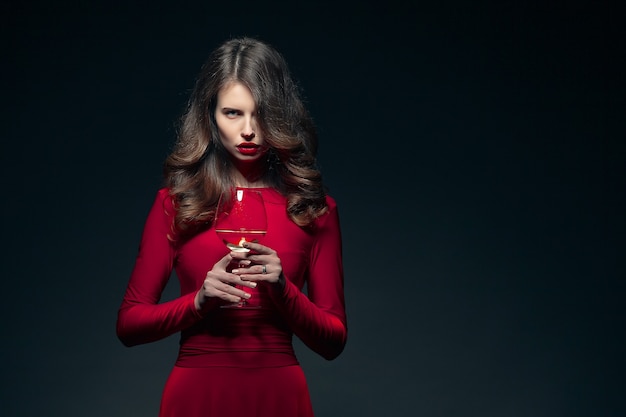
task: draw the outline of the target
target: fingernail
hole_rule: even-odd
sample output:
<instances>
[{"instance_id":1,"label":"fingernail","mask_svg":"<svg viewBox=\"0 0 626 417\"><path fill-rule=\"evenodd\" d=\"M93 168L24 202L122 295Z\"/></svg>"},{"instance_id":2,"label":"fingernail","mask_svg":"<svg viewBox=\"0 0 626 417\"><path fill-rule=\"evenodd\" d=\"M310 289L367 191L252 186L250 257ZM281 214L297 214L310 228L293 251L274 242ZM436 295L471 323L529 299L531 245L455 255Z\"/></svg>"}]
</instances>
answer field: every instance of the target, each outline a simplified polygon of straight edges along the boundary
<instances>
[{"instance_id":1,"label":"fingernail","mask_svg":"<svg viewBox=\"0 0 626 417\"><path fill-rule=\"evenodd\" d=\"M246 293L244 297L247 299L248 299L252 296L250 294Z\"/></svg>"},{"instance_id":2,"label":"fingernail","mask_svg":"<svg viewBox=\"0 0 626 417\"><path fill-rule=\"evenodd\" d=\"M231 272L234 274L238 274L240 272L239 269L233 269Z\"/></svg>"},{"instance_id":3,"label":"fingernail","mask_svg":"<svg viewBox=\"0 0 626 417\"><path fill-rule=\"evenodd\" d=\"M256 288L257 284L256 282L251 282L250 284L252 288Z\"/></svg>"}]
</instances>

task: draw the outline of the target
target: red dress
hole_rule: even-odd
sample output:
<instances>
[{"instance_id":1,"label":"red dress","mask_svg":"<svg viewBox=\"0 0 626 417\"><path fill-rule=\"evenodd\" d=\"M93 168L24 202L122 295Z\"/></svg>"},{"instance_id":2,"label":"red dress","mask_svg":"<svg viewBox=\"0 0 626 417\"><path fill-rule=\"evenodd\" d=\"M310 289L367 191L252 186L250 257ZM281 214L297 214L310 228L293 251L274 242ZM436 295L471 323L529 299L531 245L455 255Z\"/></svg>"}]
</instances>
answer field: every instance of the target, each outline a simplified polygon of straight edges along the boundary
<instances>
[{"instance_id":1,"label":"red dress","mask_svg":"<svg viewBox=\"0 0 626 417\"><path fill-rule=\"evenodd\" d=\"M176 363L165 385L161 402L160 417L264 417L283 417L314 416L305 379L292 347L292 333L297 336L310 348L329 361L339 355L345 346L347 333L343 287L343 271L339 219L335 201L327 196L328 212L319 218L311 229L300 228L286 216L286 199L274 190L268 188L258 189L263 193L268 219L268 229L262 243L278 252L287 281L284 290L263 282L254 289L245 289L253 294L249 302L261 304L262 308L246 310L215 308L203 316L194 307L194 298L207 273L228 251L211 228L181 242L168 240L175 210L166 188L159 190L146 222L137 258L118 314L117 333L124 344L130 346L155 341L180 332L180 347ZM160 303L160 297L174 268L180 283L181 297ZM308 296L301 291L306 282Z\"/></svg>"}]
</instances>

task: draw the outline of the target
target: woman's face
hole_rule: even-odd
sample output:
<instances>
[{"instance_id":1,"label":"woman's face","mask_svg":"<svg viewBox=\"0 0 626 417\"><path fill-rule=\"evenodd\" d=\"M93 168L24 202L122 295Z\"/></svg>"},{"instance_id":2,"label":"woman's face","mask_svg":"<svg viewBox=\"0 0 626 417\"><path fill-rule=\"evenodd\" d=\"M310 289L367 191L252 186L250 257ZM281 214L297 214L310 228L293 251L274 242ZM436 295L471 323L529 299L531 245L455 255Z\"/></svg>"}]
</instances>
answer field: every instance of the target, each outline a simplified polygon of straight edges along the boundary
<instances>
[{"instance_id":1,"label":"woman's face","mask_svg":"<svg viewBox=\"0 0 626 417\"><path fill-rule=\"evenodd\" d=\"M259 127L256 105L250 90L244 85L238 82L234 82L227 85L219 91L217 98L217 104L215 112L215 118L219 132L221 143L233 158L235 162L250 162L258 160L265 151L263 135Z\"/></svg>"}]
</instances>

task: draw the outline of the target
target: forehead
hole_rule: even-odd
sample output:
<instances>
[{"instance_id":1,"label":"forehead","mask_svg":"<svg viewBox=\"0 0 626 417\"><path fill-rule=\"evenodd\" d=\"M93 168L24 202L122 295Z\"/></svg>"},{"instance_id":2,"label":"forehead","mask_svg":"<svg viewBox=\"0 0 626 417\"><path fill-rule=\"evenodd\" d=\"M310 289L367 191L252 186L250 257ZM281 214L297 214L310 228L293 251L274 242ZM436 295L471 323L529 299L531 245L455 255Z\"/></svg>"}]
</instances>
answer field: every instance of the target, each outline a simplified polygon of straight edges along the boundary
<instances>
[{"instance_id":1,"label":"forehead","mask_svg":"<svg viewBox=\"0 0 626 417\"><path fill-rule=\"evenodd\" d=\"M248 107L254 108L256 105L252 94L249 88L240 82L230 82L220 89L217 96L218 104L219 107L227 106Z\"/></svg>"}]
</instances>

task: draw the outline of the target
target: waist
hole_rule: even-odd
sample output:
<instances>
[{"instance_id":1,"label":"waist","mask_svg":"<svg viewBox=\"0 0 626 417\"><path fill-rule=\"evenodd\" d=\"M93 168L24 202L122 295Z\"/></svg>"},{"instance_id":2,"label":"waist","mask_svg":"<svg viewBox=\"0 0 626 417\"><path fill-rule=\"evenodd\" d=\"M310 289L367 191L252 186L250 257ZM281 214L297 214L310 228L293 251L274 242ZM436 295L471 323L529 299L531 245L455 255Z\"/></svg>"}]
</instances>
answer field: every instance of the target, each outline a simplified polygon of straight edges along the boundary
<instances>
[{"instance_id":1,"label":"waist","mask_svg":"<svg viewBox=\"0 0 626 417\"><path fill-rule=\"evenodd\" d=\"M269 351L256 350L252 351L221 351L191 350L181 346L175 365L181 367L192 367L196 368L213 367L255 368L261 368L280 367L298 365L299 363L293 350L289 352Z\"/></svg>"},{"instance_id":2,"label":"waist","mask_svg":"<svg viewBox=\"0 0 626 417\"><path fill-rule=\"evenodd\" d=\"M183 367L237 367L248 368L289 366L298 364L292 345L292 334L288 327L280 317L273 312L249 310L245 311L237 311L233 309L221 309L209 315L201 322L182 332L179 352L176 365Z\"/></svg>"}]
</instances>

